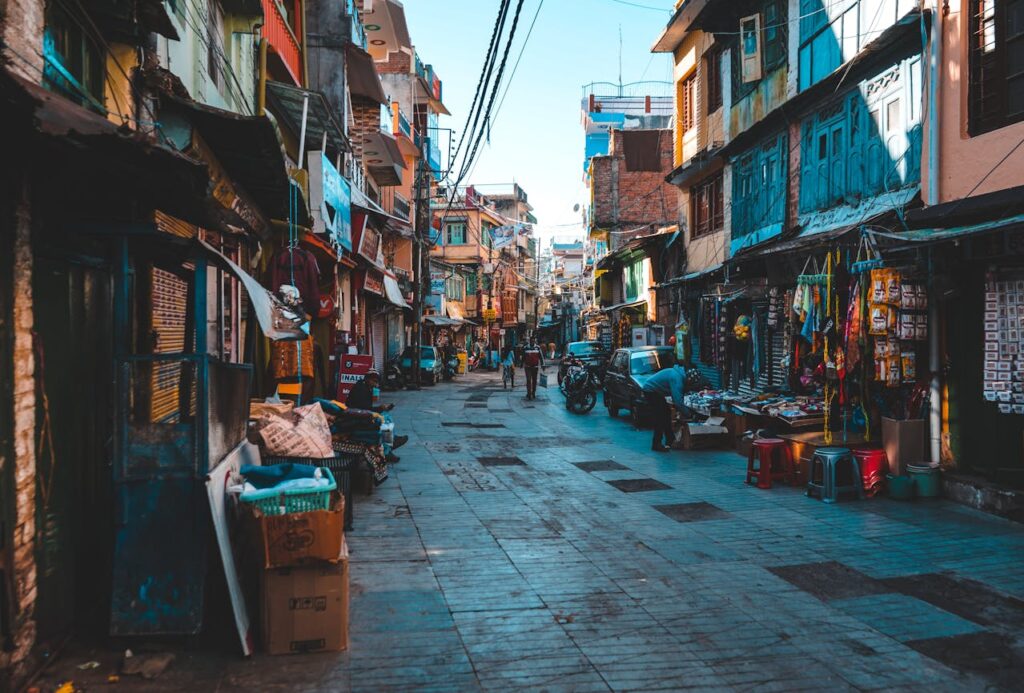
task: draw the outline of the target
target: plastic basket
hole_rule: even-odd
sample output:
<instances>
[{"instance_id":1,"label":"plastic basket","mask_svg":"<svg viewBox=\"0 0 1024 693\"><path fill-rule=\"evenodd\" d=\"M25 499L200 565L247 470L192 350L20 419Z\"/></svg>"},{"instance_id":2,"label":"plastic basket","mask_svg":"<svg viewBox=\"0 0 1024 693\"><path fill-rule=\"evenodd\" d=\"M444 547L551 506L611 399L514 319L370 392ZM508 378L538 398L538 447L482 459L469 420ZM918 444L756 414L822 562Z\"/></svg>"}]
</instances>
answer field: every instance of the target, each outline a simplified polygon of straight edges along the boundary
<instances>
[{"instance_id":1,"label":"plastic basket","mask_svg":"<svg viewBox=\"0 0 1024 693\"><path fill-rule=\"evenodd\" d=\"M329 469L336 478L339 473L346 473L350 471L356 456L343 453L335 452L334 457L324 458L286 457L278 456L261 456L261 463L265 466L270 466L287 463L303 464Z\"/></svg>"},{"instance_id":2,"label":"plastic basket","mask_svg":"<svg viewBox=\"0 0 1024 693\"><path fill-rule=\"evenodd\" d=\"M329 482L327 485L311 489L290 489L279 491L273 488L243 493L240 497L240 501L255 506L263 515L270 516L330 509L330 494L338 488L334 476L329 468L321 466L321 470ZM287 460L294 461L293 457Z\"/></svg>"}]
</instances>

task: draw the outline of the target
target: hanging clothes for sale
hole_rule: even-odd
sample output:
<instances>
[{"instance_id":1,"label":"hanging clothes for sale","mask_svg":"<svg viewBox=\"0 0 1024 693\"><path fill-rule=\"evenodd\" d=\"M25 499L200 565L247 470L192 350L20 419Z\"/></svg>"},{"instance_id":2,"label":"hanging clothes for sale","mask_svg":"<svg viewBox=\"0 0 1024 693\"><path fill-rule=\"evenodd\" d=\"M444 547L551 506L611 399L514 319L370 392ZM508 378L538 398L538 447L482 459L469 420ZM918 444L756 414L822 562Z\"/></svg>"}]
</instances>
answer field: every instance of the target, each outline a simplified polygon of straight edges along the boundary
<instances>
[{"instance_id":1,"label":"hanging clothes for sale","mask_svg":"<svg viewBox=\"0 0 1024 693\"><path fill-rule=\"evenodd\" d=\"M319 288L320 274L315 256L309 251L298 246L281 248L272 256L270 263L270 285L266 288L276 293L282 285L290 285L298 289L304 310L311 316L317 316L320 311L321 292Z\"/></svg>"},{"instance_id":2,"label":"hanging clothes for sale","mask_svg":"<svg viewBox=\"0 0 1024 693\"><path fill-rule=\"evenodd\" d=\"M314 344L311 336L302 341L275 341L270 343L271 353L271 363L272 375L275 380L290 379L299 377L312 379L315 373L314 368Z\"/></svg>"}]
</instances>

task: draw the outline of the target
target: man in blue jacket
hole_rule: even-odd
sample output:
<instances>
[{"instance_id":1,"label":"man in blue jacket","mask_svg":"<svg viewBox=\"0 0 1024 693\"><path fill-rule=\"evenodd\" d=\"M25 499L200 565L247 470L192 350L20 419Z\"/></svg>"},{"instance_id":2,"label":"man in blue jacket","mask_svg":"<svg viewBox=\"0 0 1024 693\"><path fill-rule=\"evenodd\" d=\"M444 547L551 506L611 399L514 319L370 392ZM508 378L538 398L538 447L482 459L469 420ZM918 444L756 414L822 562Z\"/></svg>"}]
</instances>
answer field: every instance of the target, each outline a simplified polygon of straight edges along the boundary
<instances>
[{"instance_id":1,"label":"man in blue jacket","mask_svg":"<svg viewBox=\"0 0 1024 693\"><path fill-rule=\"evenodd\" d=\"M652 450L662 452L668 451L674 440L671 411L665 397L671 397L673 404L680 409L684 408L684 397L686 382L686 369L677 364L657 372L648 379L643 386L643 390L646 402L653 417L653 427Z\"/></svg>"}]
</instances>

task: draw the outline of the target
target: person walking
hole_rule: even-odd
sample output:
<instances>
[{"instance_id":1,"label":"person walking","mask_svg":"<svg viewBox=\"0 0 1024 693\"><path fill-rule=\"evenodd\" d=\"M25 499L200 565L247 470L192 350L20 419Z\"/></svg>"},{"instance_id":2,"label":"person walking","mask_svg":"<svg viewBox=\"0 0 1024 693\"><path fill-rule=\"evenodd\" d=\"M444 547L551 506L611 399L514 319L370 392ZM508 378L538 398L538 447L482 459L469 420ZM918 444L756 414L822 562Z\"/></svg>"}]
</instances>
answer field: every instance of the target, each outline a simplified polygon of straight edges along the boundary
<instances>
[{"instance_id":1,"label":"person walking","mask_svg":"<svg viewBox=\"0 0 1024 693\"><path fill-rule=\"evenodd\" d=\"M684 408L684 396L686 384L686 369L677 364L657 372L648 379L643 386L643 392L647 405L653 416L653 425L652 450L662 452L668 451L674 440L674 433L672 425L671 409L665 397L671 397L673 404L680 409Z\"/></svg>"},{"instance_id":2,"label":"person walking","mask_svg":"<svg viewBox=\"0 0 1024 693\"><path fill-rule=\"evenodd\" d=\"M536 399L536 392L538 381L539 370L544 365L544 361L542 351L536 340L531 340L524 349L523 354L523 363L525 372L527 393L526 397L529 401Z\"/></svg>"},{"instance_id":3,"label":"person walking","mask_svg":"<svg viewBox=\"0 0 1024 693\"><path fill-rule=\"evenodd\" d=\"M515 366L515 352L511 347L507 347L504 356L501 361L503 387L514 388Z\"/></svg>"}]
</instances>

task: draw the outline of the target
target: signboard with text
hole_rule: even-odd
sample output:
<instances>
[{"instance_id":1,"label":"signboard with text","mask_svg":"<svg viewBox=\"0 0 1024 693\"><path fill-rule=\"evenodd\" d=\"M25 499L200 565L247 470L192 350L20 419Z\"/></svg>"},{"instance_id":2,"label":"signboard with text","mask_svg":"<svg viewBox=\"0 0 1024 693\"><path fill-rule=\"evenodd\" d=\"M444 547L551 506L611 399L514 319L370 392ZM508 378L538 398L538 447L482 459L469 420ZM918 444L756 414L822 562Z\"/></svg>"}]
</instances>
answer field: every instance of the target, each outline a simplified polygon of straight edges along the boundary
<instances>
[{"instance_id":1,"label":"signboard with text","mask_svg":"<svg viewBox=\"0 0 1024 693\"><path fill-rule=\"evenodd\" d=\"M380 236L379 232L368 225L365 225L360 239L358 253L373 264L377 264L377 261L380 248Z\"/></svg>"},{"instance_id":2,"label":"signboard with text","mask_svg":"<svg viewBox=\"0 0 1024 693\"><path fill-rule=\"evenodd\" d=\"M373 357L369 355L357 355L345 354L340 356L339 376L336 397L338 401L344 403L355 384L360 381L373 366Z\"/></svg>"},{"instance_id":3,"label":"signboard with text","mask_svg":"<svg viewBox=\"0 0 1024 693\"><path fill-rule=\"evenodd\" d=\"M491 308L483 310L483 318L488 321L494 321L497 317L497 312L494 308Z\"/></svg>"},{"instance_id":4,"label":"signboard with text","mask_svg":"<svg viewBox=\"0 0 1024 693\"><path fill-rule=\"evenodd\" d=\"M337 170L323 152L309 152L309 165L310 181L309 190L314 232L328 236L333 244L349 251L353 248L352 235L351 190L350 185Z\"/></svg>"},{"instance_id":5,"label":"signboard with text","mask_svg":"<svg viewBox=\"0 0 1024 693\"><path fill-rule=\"evenodd\" d=\"M373 270L367 270L363 287L365 290L378 295L383 295L383 274Z\"/></svg>"}]
</instances>

